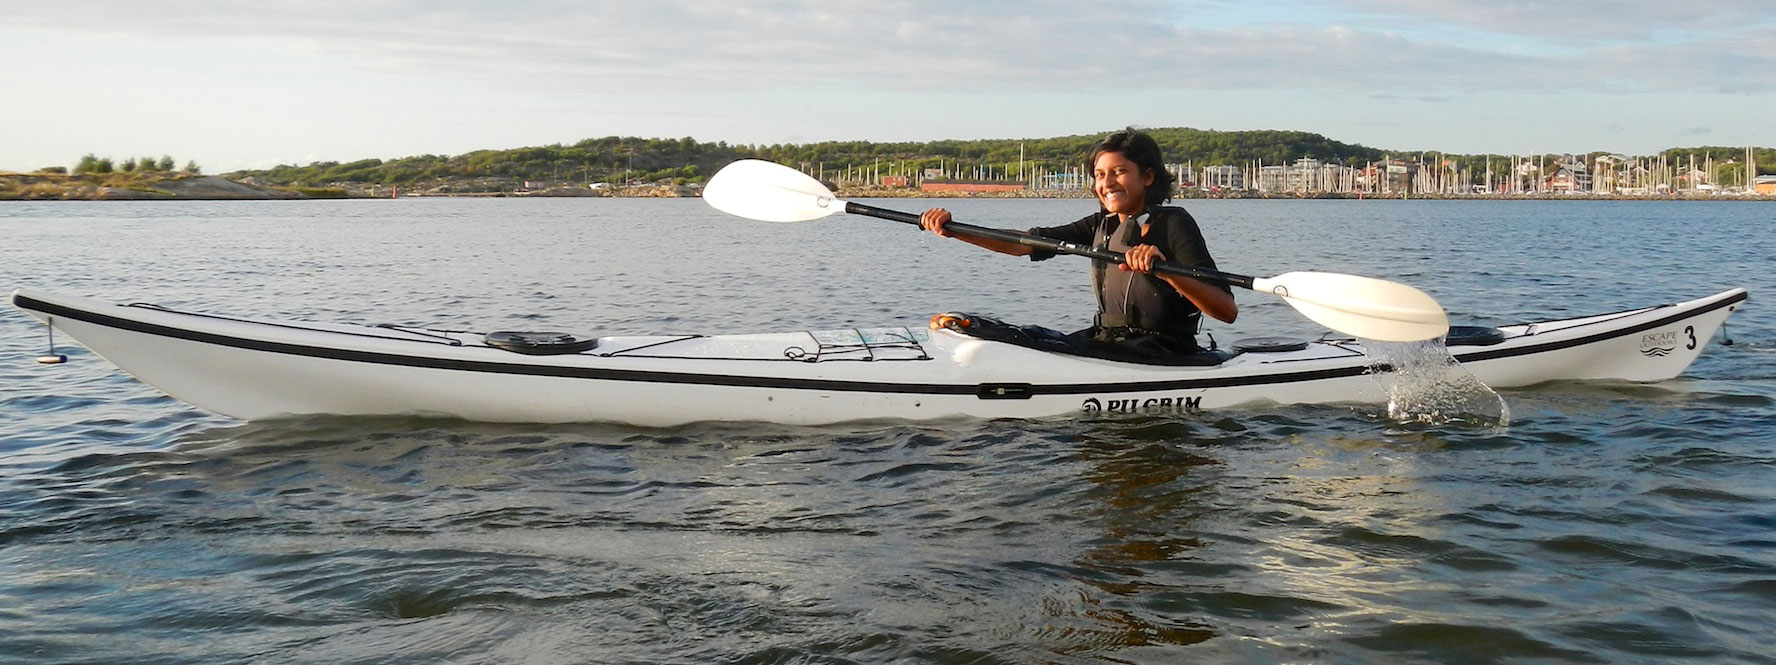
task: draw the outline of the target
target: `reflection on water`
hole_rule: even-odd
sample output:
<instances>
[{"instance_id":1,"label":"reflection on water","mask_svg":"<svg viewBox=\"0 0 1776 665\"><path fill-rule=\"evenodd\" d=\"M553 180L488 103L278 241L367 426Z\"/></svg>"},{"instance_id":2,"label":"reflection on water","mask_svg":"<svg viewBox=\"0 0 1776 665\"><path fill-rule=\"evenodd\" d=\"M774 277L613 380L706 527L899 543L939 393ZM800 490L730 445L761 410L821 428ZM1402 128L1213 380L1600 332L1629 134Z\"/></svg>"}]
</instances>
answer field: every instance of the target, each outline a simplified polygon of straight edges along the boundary
<instances>
[{"instance_id":1,"label":"reflection on water","mask_svg":"<svg viewBox=\"0 0 1776 665\"><path fill-rule=\"evenodd\" d=\"M1736 345L1710 349L1686 378L1661 385L1565 384L1508 392L1510 428L1395 419L1378 407L1306 406L1155 417L857 424L814 429L735 423L653 430L594 425L493 425L444 420L314 418L244 424L201 413L157 394L75 346L66 366L37 366L41 330L13 311L0 314L0 498L0 654L27 663L840 662L1765 662L1776 611L1776 442L1776 315L1755 300L1773 238L1739 233L1758 207L1587 202L1190 202L1224 266L1260 275L1312 268L1397 279L1429 290L1460 322L1490 325L1623 309L1749 284L1755 298L1732 322ZM1083 328L1092 306L1083 263L1012 261L867 220L760 226L703 214L698 201L424 201L0 206L0 282L272 318L646 334L919 325L933 312L962 309L1059 328ZM1014 228L1078 217L1071 201L944 201L963 220ZM1239 333L1319 335L1276 299L1243 298ZM1705 256L1719 284L1659 266L1697 265ZM1583 241L1606 232L1628 249L1599 255ZM1682 213L1691 249L1669 241L1668 216ZM658 245L686 249L697 260L659 265Z\"/></svg>"}]
</instances>

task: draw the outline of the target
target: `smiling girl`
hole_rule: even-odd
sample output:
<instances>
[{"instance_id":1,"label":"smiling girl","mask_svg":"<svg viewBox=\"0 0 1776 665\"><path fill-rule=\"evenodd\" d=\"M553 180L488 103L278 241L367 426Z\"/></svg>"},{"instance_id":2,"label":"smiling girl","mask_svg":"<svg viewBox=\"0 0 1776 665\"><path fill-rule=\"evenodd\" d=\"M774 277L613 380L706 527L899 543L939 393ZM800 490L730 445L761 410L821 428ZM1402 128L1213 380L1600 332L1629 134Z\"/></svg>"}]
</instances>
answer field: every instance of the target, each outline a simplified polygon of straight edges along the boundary
<instances>
[{"instance_id":1,"label":"smiling girl","mask_svg":"<svg viewBox=\"0 0 1776 665\"><path fill-rule=\"evenodd\" d=\"M1125 262L1112 271L1105 263L1093 261L1091 269L1099 307L1092 328L1072 334L1127 354L1156 358L1185 356L1203 351L1194 338L1203 314L1231 324L1239 313L1228 286L1210 284L1191 278L1151 272L1156 261L1171 261L1188 266L1211 269L1216 267L1195 220L1183 208L1161 205L1170 200L1174 177L1165 169L1159 145L1147 134L1130 129L1110 134L1092 151L1093 189L1102 209L1068 225L1030 229L1031 234L1125 253ZM958 238L995 251L1044 261L1054 254L1019 244L952 234L944 226L950 219L950 212L936 207L922 214L922 227L938 235Z\"/></svg>"}]
</instances>

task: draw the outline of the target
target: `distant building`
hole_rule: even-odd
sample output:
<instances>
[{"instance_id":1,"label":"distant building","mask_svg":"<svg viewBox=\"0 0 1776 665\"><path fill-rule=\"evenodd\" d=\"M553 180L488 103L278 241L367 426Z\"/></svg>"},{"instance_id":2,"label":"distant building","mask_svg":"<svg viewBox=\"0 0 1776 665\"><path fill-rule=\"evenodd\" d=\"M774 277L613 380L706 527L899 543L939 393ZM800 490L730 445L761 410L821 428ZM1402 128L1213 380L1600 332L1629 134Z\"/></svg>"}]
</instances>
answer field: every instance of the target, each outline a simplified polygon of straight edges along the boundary
<instances>
[{"instance_id":1,"label":"distant building","mask_svg":"<svg viewBox=\"0 0 1776 665\"><path fill-rule=\"evenodd\" d=\"M1677 178L1680 189L1700 190L1711 184L1708 173L1700 169L1685 169L1679 172Z\"/></svg>"},{"instance_id":2,"label":"distant building","mask_svg":"<svg viewBox=\"0 0 1776 665\"><path fill-rule=\"evenodd\" d=\"M1262 166L1257 170L1256 189L1261 192L1277 192L1284 191L1287 187L1287 168L1283 166Z\"/></svg>"},{"instance_id":3,"label":"distant building","mask_svg":"<svg viewBox=\"0 0 1776 665\"><path fill-rule=\"evenodd\" d=\"M885 187L898 188L903 188L908 186L908 178L903 175L891 175L881 177L881 185Z\"/></svg>"},{"instance_id":4,"label":"distant building","mask_svg":"<svg viewBox=\"0 0 1776 665\"><path fill-rule=\"evenodd\" d=\"M1070 170L1065 172L1051 173L1037 176L1034 189L1052 191L1074 191L1087 189L1087 178L1083 172Z\"/></svg>"},{"instance_id":5,"label":"distant building","mask_svg":"<svg viewBox=\"0 0 1776 665\"><path fill-rule=\"evenodd\" d=\"M921 182L919 187L921 191L932 192L978 193L997 192L1020 192L1026 189L1025 184L1014 182L952 179L926 179Z\"/></svg>"},{"instance_id":6,"label":"distant building","mask_svg":"<svg viewBox=\"0 0 1776 665\"><path fill-rule=\"evenodd\" d=\"M1316 175L1323 163L1316 159L1308 158L1301 158L1296 161L1293 166L1286 170L1285 179L1285 186L1288 191L1301 192L1318 191Z\"/></svg>"},{"instance_id":7,"label":"distant building","mask_svg":"<svg viewBox=\"0 0 1776 665\"><path fill-rule=\"evenodd\" d=\"M1244 174L1240 168L1230 165L1207 166L1202 170L1201 183L1202 188L1206 190L1245 190Z\"/></svg>"},{"instance_id":8,"label":"distant building","mask_svg":"<svg viewBox=\"0 0 1776 665\"><path fill-rule=\"evenodd\" d=\"M1384 191L1390 193L1411 193L1411 185L1418 171L1418 163L1397 159L1390 159L1385 162Z\"/></svg>"},{"instance_id":9,"label":"distant building","mask_svg":"<svg viewBox=\"0 0 1776 665\"><path fill-rule=\"evenodd\" d=\"M1316 159L1304 158L1296 161L1287 174L1288 187L1292 191L1299 193L1344 192L1355 191L1359 175L1358 170L1337 164L1323 162Z\"/></svg>"},{"instance_id":10,"label":"distant building","mask_svg":"<svg viewBox=\"0 0 1776 665\"><path fill-rule=\"evenodd\" d=\"M1353 184L1356 191L1367 192L1379 191L1380 175L1381 171L1376 164L1371 163L1359 168L1353 169Z\"/></svg>"},{"instance_id":11,"label":"distant building","mask_svg":"<svg viewBox=\"0 0 1776 665\"><path fill-rule=\"evenodd\" d=\"M1584 163L1576 160L1563 162L1557 165L1555 171L1549 178L1547 185L1549 191L1567 194L1582 193L1590 193L1592 189L1592 181L1589 169Z\"/></svg>"},{"instance_id":12,"label":"distant building","mask_svg":"<svg viewBox=\"0 0 1776 665\"><path fill-rule=\"evenodd\" d=\"M1763 195L1776 195L1776 176L1758 176L1754 178L1752 188L1753 193Z\"/></svg>"}]
</instances>

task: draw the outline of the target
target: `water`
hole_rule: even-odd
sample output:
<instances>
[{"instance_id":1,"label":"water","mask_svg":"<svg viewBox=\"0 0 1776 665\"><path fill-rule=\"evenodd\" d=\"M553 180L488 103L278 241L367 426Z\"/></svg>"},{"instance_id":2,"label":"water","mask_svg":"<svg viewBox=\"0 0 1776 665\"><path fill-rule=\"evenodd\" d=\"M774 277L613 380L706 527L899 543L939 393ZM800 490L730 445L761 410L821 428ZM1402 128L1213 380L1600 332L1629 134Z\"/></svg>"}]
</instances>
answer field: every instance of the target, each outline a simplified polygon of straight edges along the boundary
<instances>
[{"instance_id":1,"label":"water","mask_svg":"<svg viewBox=\"0 0 1776 665\"><path fill-rule=\"evenodd\" d=\"M1513 414L1509 428L1395 422L1382 405L1277 407L1168 417L792 427L718 423L655 431L599 425L519 426L408 419L316 419L247 424L203 413L156 394L76 346L67 365L38 365L43 332L16 310L0 310L0 661L30 663L849 663L1203 662L1472 663L1776 662L1776 396L1776 308L1770 308L1768 205L1630 202L1208 201L1191 203L1225 269L1263 276L1307 268L1404 280L1437 296L1457 323L1493 325L1641 307L1746 285L1753 298L1684 378L1658 385L1568 384L1502 392ZM1066 257L1032 265L861 217L785 226L725 219L688 200L0 203L0 286L28 285L113 299L281 318L599 333L730 332L920 324L935 311L965 310L1068 330L1089 322L1085 266ZM1013 228L1060 222L1088 212L1081 201L945 200L960 220ZM1319 334L1284 303L1245 293L1239 324L1210 329L1224 344L1241 336Z\"/></svg>"},{"instance_id":2,"label":"water","mask_svg":"<svg viewBox=\"0 0 1776 665\"><path fill-rule=\"evenodd\" d=\"M1510 424L1510 407L1498 393L1461 365L1446 346L1443 336L1429 340L1414 342L1388 342L1361 340L1372 373L1385 389L1387 397L1386 410L1389 417L1397 421L1436 424L1462 424L1479 426L1504 427Z\"/></svg>"}]
</instances>

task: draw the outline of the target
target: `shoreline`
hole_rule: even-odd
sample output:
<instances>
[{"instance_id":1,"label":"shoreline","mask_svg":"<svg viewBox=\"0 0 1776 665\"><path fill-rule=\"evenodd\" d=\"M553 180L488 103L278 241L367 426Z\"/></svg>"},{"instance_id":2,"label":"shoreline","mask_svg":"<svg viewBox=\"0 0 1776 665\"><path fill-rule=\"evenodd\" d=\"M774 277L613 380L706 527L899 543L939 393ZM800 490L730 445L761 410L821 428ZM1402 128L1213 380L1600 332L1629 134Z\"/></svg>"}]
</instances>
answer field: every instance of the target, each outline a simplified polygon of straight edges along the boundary
<instances>
[{"instance_id":1,"label":"shoreline","mask_svg":"<svg viewBox=\"0 0 1776 665\"><path fill-rule=\"evenodd\" d=\"M565 186L531 190L442 192L437 189L406 192L378 185L353 191L342 188L288 188L261 185L249 178L243 181L217 176L152 173L130 173L83 175L0 173L0 201L280 200L308 200L428 198L692 198L700 196L698 187L678 185L638 185L596 190ZM1660 195L1580 194L1435 194L1383 195L1336 193L1261 193L1257 192L1211 193L1183 190L1173 200L1241 199L1250 200L1363 200L1380 201L1425 200L1519 201L1532 200L1581 201L1776 201L1773 195L1729 195L1680 192ZM834 189L841 198L918 199L1089 199L1091 194L1083 190L1028 190L1008 192L935 192L909 188L843 187Z\"/></svg>"}]
</instances>

